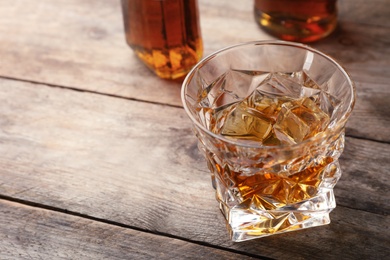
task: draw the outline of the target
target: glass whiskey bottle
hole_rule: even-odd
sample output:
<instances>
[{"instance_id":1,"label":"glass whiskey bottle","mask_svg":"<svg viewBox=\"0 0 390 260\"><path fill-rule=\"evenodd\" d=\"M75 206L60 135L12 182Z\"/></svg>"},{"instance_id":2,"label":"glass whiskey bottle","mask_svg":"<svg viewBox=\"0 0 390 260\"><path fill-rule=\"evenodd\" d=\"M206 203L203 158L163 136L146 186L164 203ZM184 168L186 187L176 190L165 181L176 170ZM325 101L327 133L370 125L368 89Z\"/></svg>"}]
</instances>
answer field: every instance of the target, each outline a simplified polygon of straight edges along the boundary
<instances>
[{"instance_id":1,"label":"glass whiskey bottle","mask_svg":"<svg viewBox=\"0 0 390 260\"><path fill-rule=\"evenodd\" d=\"M140 60L157 75L162 78L169 79L175 79L184 77L189 71L200 59L203 53L203 48L199 20L199 13L197 0L122 0L122 7L125 31L127 44L131 47Z\"/></svg>"}]
</instances>

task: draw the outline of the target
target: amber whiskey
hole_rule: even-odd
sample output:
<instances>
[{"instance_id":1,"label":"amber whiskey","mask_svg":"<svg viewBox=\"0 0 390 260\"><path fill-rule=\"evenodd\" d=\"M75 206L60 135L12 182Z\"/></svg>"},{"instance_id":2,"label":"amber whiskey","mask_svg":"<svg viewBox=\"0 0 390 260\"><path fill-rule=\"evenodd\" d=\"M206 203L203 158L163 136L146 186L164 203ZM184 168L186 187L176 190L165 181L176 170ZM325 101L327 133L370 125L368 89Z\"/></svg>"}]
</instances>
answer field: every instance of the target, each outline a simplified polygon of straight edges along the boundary
<instances>
[{"instance_id":1,"label":"amber whiskey","mask_svg":"<svg viewBox=\"0 0 390 260\"><path fill-rule=\"evenodd\" d=\"M224 105L215 109L205 110L206 115L202 118L209 118L208 130L242 145L233 145L228 142L224 145L217 143L222 149L217 152L208 152L208 148L201 142L200 145L206 152L221 208L229 224L233 240L238 241L329 223L329 213L335 206L333 191L331 189L341 175L337 159L343 148L344 138L341 133L319 144L312 140L326 131L331 123L332 115L339 108L340 100L326 93L303 71L289 73L271 73L258 85L254 91L242 100ZM223 95L212 93L220 98L231 93L225 91ZM265 148L256 150L255 146Z\"/></svg>"},{"instance_id":2,"label":"amber whiskey","mask_svg":"<svg viewBox=\"0 0 390 260\"><path fill-rule=\"evenodd\" d=\"M337 11L336 0L255 0L255 6L254 8L256 20L265 31L284 40L303 42L311 42L316 41L327 36L335 29L337 22Z\"/></svg>"},{"instance_id":3,"label":"amber whiskey","mask_svg":"<svg viewBox=\"0 0 390 260\"><path fill-rule=\"evenodd\" d=\"M203 51L199 20L198 8L196 0L122 0L122 6L125 30L127 43L134 51L139 58L153 71L162 78L173 79L183 77L201 58Z\"/></svg>"}]
</instances>

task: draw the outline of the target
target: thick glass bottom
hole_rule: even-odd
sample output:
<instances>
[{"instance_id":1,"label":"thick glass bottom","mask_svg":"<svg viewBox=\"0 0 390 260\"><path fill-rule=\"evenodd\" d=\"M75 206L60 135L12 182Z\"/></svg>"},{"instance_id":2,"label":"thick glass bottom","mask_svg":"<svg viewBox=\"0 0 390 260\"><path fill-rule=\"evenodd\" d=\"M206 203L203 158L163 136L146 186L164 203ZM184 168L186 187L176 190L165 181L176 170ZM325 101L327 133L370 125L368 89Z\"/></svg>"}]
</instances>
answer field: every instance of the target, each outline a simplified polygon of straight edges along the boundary
<instances>
[{"instance_id":1,"label":"thick glass bottom","mask_svg":"<svg viewBox=\"0 0 390 260\"><path fill-rule=\"evenodd\" d=\"M228 208L224 203L220 202L220 207L227 221L227 225L232 241L239 242L262 237L293 231L329 224L330 222L329 214L335 206L335 202L333 192L330 191L326 194L320 195L308 201L299 203L302 210L293 209L299 205L286 206L286 207L275 210L256 210L250 207L250 203L243 203L231 209ZM319 210L305 210L303 209L308 207L321 209Z\"/></svg>"}]
</instances>

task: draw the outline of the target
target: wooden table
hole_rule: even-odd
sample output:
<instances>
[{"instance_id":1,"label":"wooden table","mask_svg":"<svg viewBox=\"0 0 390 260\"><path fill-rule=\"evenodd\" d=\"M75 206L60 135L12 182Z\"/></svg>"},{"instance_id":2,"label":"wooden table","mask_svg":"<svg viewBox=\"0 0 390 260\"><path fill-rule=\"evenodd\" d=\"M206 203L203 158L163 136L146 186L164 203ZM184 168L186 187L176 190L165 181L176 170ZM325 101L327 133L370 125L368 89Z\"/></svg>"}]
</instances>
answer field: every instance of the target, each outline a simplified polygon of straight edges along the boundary
<instances>
[{"instance_id":1,"label":"wooden table","mask_svg":"<svg viewBox=\"0 0 390 260\"><path fill-rule=\"evenodd\" d=\"M158 79L140 63L125 43L119 1L97 0L13 0L0 0L0 259L252 259L384 259L390 255L389 225L390 117L390 8L388 0L340 0L340 26L332 36L312 46L336 58L349 72L356 83L358 98L353 114L348 124L345 150L341 158L343 175L335 189L338 206L331 214L332 224L325 226L239 243L230 241L210 183L210 177L203 158L196 149L196 141L180 101L180 83ZM272 39L255 25L252 10L252 1L199 0L205 55L223 47L251 40Z\"/></svg>"}]
</instances>

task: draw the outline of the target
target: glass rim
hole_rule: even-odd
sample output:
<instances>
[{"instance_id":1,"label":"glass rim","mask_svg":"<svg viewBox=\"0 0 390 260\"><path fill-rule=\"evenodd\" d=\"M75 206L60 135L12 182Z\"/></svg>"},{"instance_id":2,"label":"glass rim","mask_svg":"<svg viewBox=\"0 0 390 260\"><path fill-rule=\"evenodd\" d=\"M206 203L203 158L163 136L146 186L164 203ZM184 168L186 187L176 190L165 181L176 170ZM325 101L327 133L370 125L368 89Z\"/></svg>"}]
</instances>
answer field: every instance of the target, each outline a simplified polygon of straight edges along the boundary
<instances>
[{"instance_id":1,"label":"glass rim","mask_svg":"<svg viewBox=\"0 0 390 260\"><path fill-rule=\"evenodd\" d=\"M219 140L235 145L250 148L267 149L271 150L273 149L277 150L282 149L290 149L303 146L313 142L319 142L323 140L332 133L338 133L345 124L353 109L356 98L356 90L355 85L347 71L333 58L329 55L324 53L305 44L278 40L262 40L258 41L253 41L232 45L218 50L208 55L199 61L189 72L182 83L181 94L181 98L184 109L187 115L195 126L209 135ZM328 128L322 132L299 143L288 145L266 146L256 142L227 138L222 135L214 133L201 124L192 114L187 104L186 97L186 90L196 71L200 68L209 60L217 55L239 47L250 46L258 45L277 45L293 47L307 50L319 55L330 61L333 64L340 70L347 80L347 81L352 93L350 102L347 104L348 108L343 114L332 129Z\"/></svg>"}]
</instances>

